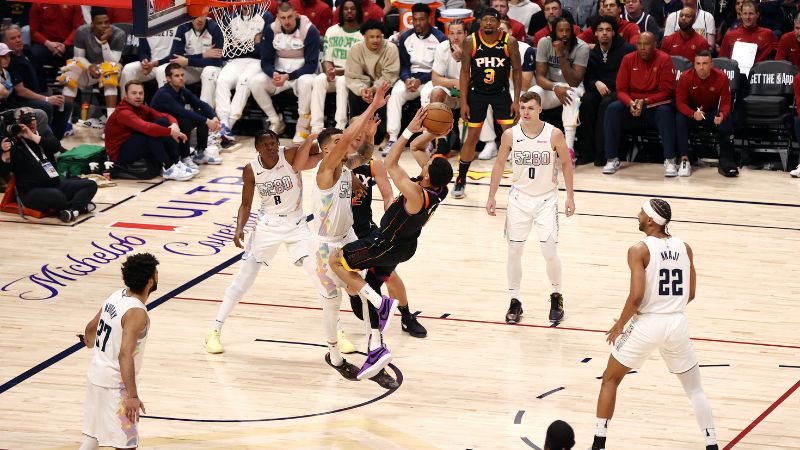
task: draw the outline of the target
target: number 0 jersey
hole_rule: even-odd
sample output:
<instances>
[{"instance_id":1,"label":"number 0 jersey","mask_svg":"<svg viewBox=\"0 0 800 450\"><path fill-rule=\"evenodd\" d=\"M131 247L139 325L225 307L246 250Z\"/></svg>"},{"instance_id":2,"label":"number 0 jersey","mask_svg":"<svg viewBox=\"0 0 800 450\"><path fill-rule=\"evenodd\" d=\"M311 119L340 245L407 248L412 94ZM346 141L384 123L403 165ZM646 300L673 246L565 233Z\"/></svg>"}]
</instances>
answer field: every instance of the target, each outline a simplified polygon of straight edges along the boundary
<instances>
[{"instance_id":1,"label":"number 0 jersey","mask_svg":"<svg viewBox=\"0 0 800 450\"><path fill-rule=\"evenodd\" d=\"M479 31L471 34L469 38L472 42L472 50L470 70L470 91L486 95L495 95L509 90L509 79L512 67L509 55L508 43L509 35L502 31L497 42L490 45L485 43Z\"/></svg>"},{"instance_id":2,"label":"number 0 jersey","mask_svg":"<svg viewBox=\"0 0 800 450\"><path fill-rule=\"evenodd\" d=\"M537 196L549 193L557 188L557 170L555 165L558 157L551 143L551 138L554 126L545 121L542 130L537 136L529 137L523 132L521 123L512 127L513 138L512 147L512 188L532 196Z\"/></svg>"},{"instance_id":3,"label":"number 0 jersey","mask_svg":"<svg viewBox=\"0 0 800 450\"><path fill-rule=\"evenodd\" d=\"M278 161L272 169L268 169L263 166L259 157L257 157L249 163L253 172L255 180L255 188L261 197L261 205L259 213L259 223L264 215L289 215L302 214L302 178L287 161L284 154L285 147L281 146L278 151Z\"/></svg>"},{"instance_id":4,"label":"number 0 jersey","mask_svg":"<svg viewBox=\"0 0 800 450\"><path fill-rule=\"evenodd\" d=\"M675 237L671 237L663 239L648 235L643 241L647 246L650 254L649 263L646 269L646 277L643 301L639 308L639 313L662 314L683 313L688 302L690 286L690 261L683 241Z\"/></svg>"},{"instance_id":5,"label":"number 0 jersey","mask_svg":"<svg viewBox=\"0 0 800 450\"><path fill-rule=\"evenodd\" d=\"M127 289L120 289L110 295L103 305L97 330L95 336L86 336L87 339L96 339L88 375L89 381L95 385L110 388L117 388L122 381L120 372L119 361L123 332L122 319L129 310L138 308L147 311L143 303L137 298L128 296ZM137 379L141 367L149 326L149 318L147 324L137 340L133 356L134 360L134 372Z\"/></svg>"}]
</instances>

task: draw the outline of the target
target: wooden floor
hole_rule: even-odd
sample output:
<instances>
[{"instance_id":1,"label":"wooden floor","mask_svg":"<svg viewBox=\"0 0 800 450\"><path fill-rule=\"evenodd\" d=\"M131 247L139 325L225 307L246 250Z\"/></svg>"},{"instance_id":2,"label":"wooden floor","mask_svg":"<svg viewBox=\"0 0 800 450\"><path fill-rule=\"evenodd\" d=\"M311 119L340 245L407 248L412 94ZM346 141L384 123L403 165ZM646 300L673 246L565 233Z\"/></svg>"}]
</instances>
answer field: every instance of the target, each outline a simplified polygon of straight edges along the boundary
<instances>
[{"instance_id":1,"label":"wooden floor","mask_svg":"<svg viewBox=\"0 0 800 450\"><path fill-rule=\"evenodd\" d=\"M430 333L425 340L403 335L397 322L386 337L402 387L390 393L371 382L348 383L325 365L320 307L310 283L282 249L227 321L223 335L226 354L207 355L200 344L215 316L223 292L237 270L239 252L229 240L239 200L238 169L255 155L250 139L239 150L224 154L223 166L205 166L197 178L189 182L122 182L97 194L100 213L69 227L50 219L23 223L12 214L1 215L0 449L78 448L90 351L77 345L75 337L109 293L120 286L118 254L149 250L161 260L160 280L139 391L149 413L140 424L142 448L197 449L519 449L543 447L546 426L555 419L567 420L577 432L577 449L590 447L599 380L610 352L603 335L623 306L628 289L627 248L641 238L635 217L644 198L657 195L671 202L674 219L669 231L692 244L698 273L698 293L688 312L705 388L713 407L720 444L739 449L800 449L800 333L800 283L795 259L800 253L800 182L781 172L744 171L738 179L723 179L714 169L701 168L690 178L664 180L660 165L624 166L615 176L604 176L596 166L580 166L575 176L577 216L561 219L560 249L567 320L557 328L549 328L547 279L535 239L525 250L523 287L524 319L517 327L503 323L507 305L503 213L491 218L484 213L488 177L468 186L466 200L447 199L423 232L416 257L399 268L415 310ZM704 447L689 401L657 355L623 382L608 439L610 449L699 449ZM342 312L342 324L361 349L365 348L362 325L348 312ZM164 231L111 226L119 222L162 225ZM305 175L307 211L311 203L311 173ZM402 164L416 173L411 156L404 155ZM502 188L497 202L504 208L507 189ZM474 170L490 170L490 162L478 162ZM359 366L364 358L355 354L349 358ZM94 138L82 129L80 141Z\"/></svg>"}]
</instances>

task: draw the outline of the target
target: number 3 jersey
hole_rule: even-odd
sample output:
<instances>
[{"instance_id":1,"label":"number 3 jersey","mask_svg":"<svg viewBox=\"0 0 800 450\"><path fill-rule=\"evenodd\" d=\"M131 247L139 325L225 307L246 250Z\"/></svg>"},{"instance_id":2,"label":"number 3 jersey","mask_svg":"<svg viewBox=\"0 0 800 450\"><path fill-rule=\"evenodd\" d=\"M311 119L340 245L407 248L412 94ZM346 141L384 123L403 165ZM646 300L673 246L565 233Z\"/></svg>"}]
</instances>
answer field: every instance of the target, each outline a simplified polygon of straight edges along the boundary
<instances>
[{"instance_id":1,"label":"number 3 jersey","mask_svg":"<svg viewBox=\"0 0 800 450\"><path fill-rule=\"evenodd\" d=\"M263 223L265 216L280 215L290 216L302 214L302 178L285 159L285 149L282 145L278 151L278 160L273 168L268 169L263 166L259 157L257 157L249 163L253 172L255 180L255 188L261 197L261 205L259 213L259 223Z\"/></svg>"},{"instance_id":2,"label":"number 3 jersey","mask_svg":"<svg viewBox=\"0 0 800 450\"><path fill-rule=\"evenodd\" d=\"M470 87L471 91L486 95L495 95L509 90L509 77L512 69L508 46L509 35L498 30L500 34L497 42L490 45L485 43L479 30L469 36L472 41L472 50L470 70Z\"/></svg>"},{"instance_id":3,"label":"number 3 jersey","mask_svg":"<svg viewBox=\"0 0 800 450\"><path fill-rule=\"evenodd\" d=\"M124 316L129 310L138 308L147 311L143 303L135 297L128 296L127 289L120 289L109 296L102 307L100 318L95 336L86 336L87 339L95 339L92 358L88 374L89 381L96 386L111 388L118 388L122 381L120 372L119 359L123 335L122 320ZM135 379L137 378L142 365L142 361L149 327L149 317L147 324L142 332L137 338L135 349L133 354Z\"/></svg>"},{"instance_id":4,"label":"number 3 jersey","mask_svg":"<svg viewBox=\"0 0 800 450\"><path fill-rule=\"evenodd\" d=\"M557 153L553 149L551 142L551 136L554 128L551 124L545 122L542 131L536 136L529 137L524 133L520 123L512 127L513 136L511 162L512 160L512 185L514 189L532 196L537 196L549 193L558 188L556 167Z\"/></svg>"},{"instance_id":5,"label":"number 3 jersey","mask_svg":"<svg viewBox=\"0 0 800 450\"><path fill-rule=\"evenodd\" d=\"M646 268L646 277L643 300L639 308L639 314L664 314L683 313L688 302L690 286L690 262L684 242L678 238L672 237L662 239L652 236L648 236L642 241L647 245L650 255L648 264Z\"/></svg>"}]
</instances>

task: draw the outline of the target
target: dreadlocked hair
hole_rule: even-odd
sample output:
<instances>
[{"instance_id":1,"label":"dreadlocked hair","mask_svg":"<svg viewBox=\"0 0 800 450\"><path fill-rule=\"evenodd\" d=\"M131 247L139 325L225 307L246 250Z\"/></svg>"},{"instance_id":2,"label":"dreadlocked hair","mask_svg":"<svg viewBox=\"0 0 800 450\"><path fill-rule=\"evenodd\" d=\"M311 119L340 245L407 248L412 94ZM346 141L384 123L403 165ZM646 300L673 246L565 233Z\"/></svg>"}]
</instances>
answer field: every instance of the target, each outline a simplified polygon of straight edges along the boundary
<instances>
[{"instance_id":1,"label":"dreadlocked hair","mask_svg":"<svg viewBox=\"0 0 800 450\"><path fill-rule=\"evenodd\" d=\"M667 220L664 226L664 230L665 234L670 235L667 228L672 216L671 208L668 202L659 198L649 200L650 205L657 214Z\"/></svg>"}]
</instances>

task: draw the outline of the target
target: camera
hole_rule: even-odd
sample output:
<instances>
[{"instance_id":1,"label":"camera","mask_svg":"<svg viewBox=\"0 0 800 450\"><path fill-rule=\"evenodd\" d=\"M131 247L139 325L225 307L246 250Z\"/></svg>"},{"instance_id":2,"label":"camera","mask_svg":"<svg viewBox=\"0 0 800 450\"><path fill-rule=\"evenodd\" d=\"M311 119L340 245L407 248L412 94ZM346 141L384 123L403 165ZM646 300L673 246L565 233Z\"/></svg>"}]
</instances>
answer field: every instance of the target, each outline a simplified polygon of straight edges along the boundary
<instances>
[{"instance_id":1,"label":"camera","mask_svg":"<svg viewBox=\"0 0 800 450\"><path fill-rule=\"evenodd\" d=\"M30 125L35 118L34 114L30 112L22 113L19 118L19 124L15 116L15 110L11 110L0 113L0 135L10 138L16 138L22 131L22 125L20 124Z\"/></svg>"}]
</instances>

